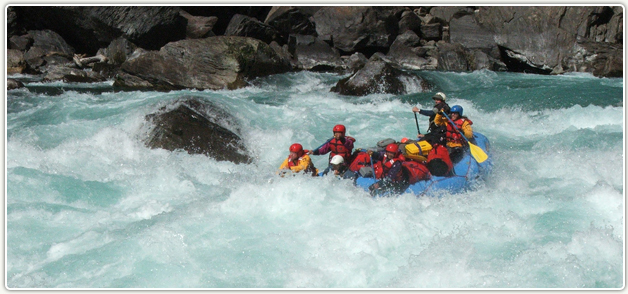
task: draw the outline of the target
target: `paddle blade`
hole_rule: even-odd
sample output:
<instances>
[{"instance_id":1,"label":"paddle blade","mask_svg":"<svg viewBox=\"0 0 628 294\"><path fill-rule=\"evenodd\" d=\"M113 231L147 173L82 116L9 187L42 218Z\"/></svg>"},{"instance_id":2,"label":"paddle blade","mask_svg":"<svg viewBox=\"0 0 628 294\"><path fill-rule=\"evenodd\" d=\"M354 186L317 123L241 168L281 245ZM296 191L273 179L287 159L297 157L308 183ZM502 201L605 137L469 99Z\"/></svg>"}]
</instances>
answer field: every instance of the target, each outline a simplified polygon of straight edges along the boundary
<instances>
[{"instance_id":1,"label":"paddle blade","mask_svg":"<svg viewBox=\"0 0 628 294\"><path fill-rule=\"evenodd\" d=\"M471 143L469 143L470 150L471 154L478 163L481 163L487 160L488 159L488 155L478 146Z\"/></svg>"}]
</instances>

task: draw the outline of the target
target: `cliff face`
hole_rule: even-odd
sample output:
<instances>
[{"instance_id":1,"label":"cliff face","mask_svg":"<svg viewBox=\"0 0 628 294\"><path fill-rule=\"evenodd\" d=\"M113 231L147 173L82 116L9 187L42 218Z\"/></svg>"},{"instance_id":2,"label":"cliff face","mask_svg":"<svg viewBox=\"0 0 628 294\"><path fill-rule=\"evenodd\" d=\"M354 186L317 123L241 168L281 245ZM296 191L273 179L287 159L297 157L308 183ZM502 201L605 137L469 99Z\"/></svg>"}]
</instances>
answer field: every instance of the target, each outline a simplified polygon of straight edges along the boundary
<instances>
[{"instance_id":1,"label":"cliff face","mask_svg":"<svg viewBox=\"0 0 628 294\"><path fill-rule=\"evenodd\" d=\"M542 71L552 71L556 73L561 73L565 71L583 71L596 73L598 65L588 60L617 59L622 60L622 52L611 48L623 49L623 28L622 24L623 14L621 7L527 7L480 7L468 22L477 24L488 38L484 36L483 40L493 37L493 42L500 50L503 60L514 59L514 63L523 64ZM452 21L450 28L452 32L452 42L458 42L464 45L473 46L474 42L468 38L473 34L465 34L465 26L460 26L461 20ZM613 72L604 72L604 76L614 76Z\"/></svg>"},{"instance_id":2,"label":"cliff face","mask_svg":"<svg viewBox=\"0 0 628 294\"><path fill-rule=\"evenodd\" d=\"M568 72L588 72L601 77L623 77L623 8L619 6L419 6L412 7L350 6L308 7L304 6L258 7L232 6L228 7L128 6L8 6L7 11L7 50L12 50L9 71L46 74L51 72L68 74L47 74L52 79L73 80L66 75L77 75L76 71L59 68L68 67L91 70L89 78L95 81L117 77L131 79L125 84L164 85L176 89L190 86L173 80L150 77L150 81L141 81L148 74L130 70L129 62L138 57L153 55L174 43L187 39L207 39L210 44L224 35L256 39L268 45L276 54L267 52L283 70L316 70L355 72L355 53L367 58L382 53L384 61L397 68L408 70L470 71L483 69L544 74L560 74ZM238 77L242 82L225 84L225 88L246 86L246 80L276 71L247 71L248 61L238 59L239 65L225 75ZM169 56L170 62L183 64L195 52L188 52L182 56ZM179 74L193 76L199 73L187 65ZM73 50L58 50L58 44L65 44ZM203 52L210 55L220 57L220 52ZM99 57L84 60L85 55ZM42 38L44 34L56 38Z\"/></svg>"}]
</instances>

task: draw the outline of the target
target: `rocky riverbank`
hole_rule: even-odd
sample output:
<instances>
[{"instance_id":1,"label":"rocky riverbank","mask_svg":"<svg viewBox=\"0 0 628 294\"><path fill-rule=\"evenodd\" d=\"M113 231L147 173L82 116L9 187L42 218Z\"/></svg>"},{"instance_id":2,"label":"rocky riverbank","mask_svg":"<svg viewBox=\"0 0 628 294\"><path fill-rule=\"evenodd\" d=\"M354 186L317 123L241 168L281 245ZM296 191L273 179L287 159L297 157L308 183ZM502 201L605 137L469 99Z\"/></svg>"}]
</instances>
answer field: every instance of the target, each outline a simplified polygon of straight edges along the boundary
<instances>
[{"instance_id":1,"label":"rocky riverbank","mask_svg":"<svg viewBox=\"0 0 628 294\"><path fill-rule=\"evenodd\" d=\"M571 72L586 72L601 77L623 77L623 8L619 6L464 6L395 6L389 7L357 6L275 6L184 6L12 6L7 8L7 74L23 73L41 75L44 81L89 82L114 80L114 86L122 90L150 89L165 90L190 88L201 89L234 89L247 86L253 79L274 74L303 70L336 72L352 74L330 89L346 95L364 95L372 93L406 94L400 79L408 80L407 72L418 72L417 82L427 91L432 87L420 78L420 71L434 70L467 72L482 69L543 74L561 74ZM7 87L21 87L19 81L9 81Z\"/></svg>"}]
</instances>

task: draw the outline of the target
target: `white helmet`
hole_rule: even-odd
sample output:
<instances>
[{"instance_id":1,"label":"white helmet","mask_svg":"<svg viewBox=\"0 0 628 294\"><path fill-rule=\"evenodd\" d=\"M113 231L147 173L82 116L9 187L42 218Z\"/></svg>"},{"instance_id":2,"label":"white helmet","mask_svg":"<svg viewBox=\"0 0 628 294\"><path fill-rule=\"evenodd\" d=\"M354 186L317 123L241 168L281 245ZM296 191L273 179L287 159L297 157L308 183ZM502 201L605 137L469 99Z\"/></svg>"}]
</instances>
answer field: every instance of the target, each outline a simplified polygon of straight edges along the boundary
<instances>
[{"instance_id":1,"label":"white helmet","mask_svg":"<svg viewBox=\"0 0 628 294\"><path fill-rule=\"evenodd\" d=\"M336 165L344 163L344 158L340 155L334 155L330 161L330 164L332 164Z\"/></svg>"},{"instance_id":2,"label":"white helmet","mask_svg":"<svg viewBox=\"0 0 628 294\"><path fill-rule=\"evenodd\" d=\"M435 94L432 98L432 99L436 100L434 99L439 99L443 101L446 101L446 97L445 93L441 92L439 92Z\"/></svg>"}]
</instances>

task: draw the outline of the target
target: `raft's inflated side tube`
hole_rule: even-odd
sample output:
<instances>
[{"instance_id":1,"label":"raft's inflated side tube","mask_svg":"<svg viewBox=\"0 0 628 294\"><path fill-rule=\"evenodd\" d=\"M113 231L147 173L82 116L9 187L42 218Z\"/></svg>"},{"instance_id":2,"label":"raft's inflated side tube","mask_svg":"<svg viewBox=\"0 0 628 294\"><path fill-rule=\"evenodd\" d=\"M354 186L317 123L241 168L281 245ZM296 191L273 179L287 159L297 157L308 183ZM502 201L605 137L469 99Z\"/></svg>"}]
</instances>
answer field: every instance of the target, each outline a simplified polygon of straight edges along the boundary
<instances>
[{"instance_id":1,"label":"raft's inflated side tube","mask_svg":"<svg viewBox=\"0 0 628 294\"><path fill-rule=\"evenodd\" d=\"M475 144L484 150L490 157L482 163L478 163L471 155L468 150L460 161L453 165L453 171L447 177L441 176L433 176L427 180L422 180L410 185L405 192L414 194L418 196L423 195L434 197L439 197L445 194L441 192L452 193L459 193L469 188L474 181L486 177L492 169L492 158L490 152L490 147L489 142L485 136L474 131ZM372 178L359 176L355 181L355 185L368 191L368 187L373 184L376 180Z\"/></svg>"}]
</instances>

